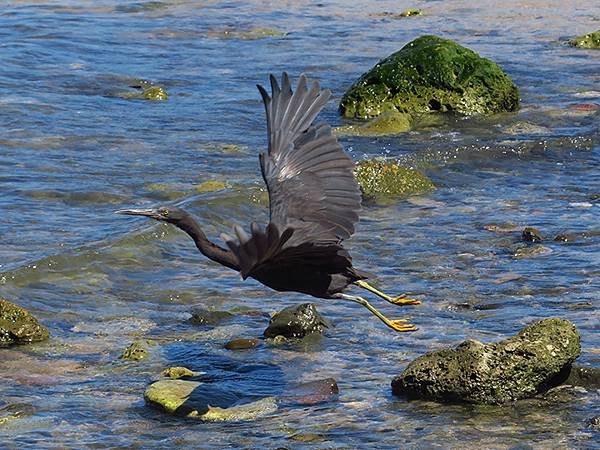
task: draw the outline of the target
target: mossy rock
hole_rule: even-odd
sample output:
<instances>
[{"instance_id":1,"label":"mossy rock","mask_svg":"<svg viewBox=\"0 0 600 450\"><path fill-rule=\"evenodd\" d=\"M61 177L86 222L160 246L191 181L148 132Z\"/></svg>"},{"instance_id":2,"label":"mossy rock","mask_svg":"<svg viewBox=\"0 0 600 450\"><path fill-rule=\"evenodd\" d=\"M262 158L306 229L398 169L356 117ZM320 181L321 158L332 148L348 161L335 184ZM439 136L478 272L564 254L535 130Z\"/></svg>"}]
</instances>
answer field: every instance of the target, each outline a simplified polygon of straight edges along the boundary
<instances>
[{"instance_id":1,"label":"mossy rock","mask_svg":"<svg viewBox=\"0 0 600 450\"><path fill-rule=\"evenodd\" d=\"M130 92L119 92L114 94L115 97L126 99L137 99L153 101L164 101L168 100L168 95L165 89L146 80L134 80L135 82L130 87L136 88L138 91Z\"/></svg>"},{"instance_id":2,"label":"mossy rock","mask_svg":"<svg viewBox=\"0 0 600 450\"><path fill-rule=\"evenodd\" d=\"M410 131L412 124L412 116L406 113L402 113L395 111L387 111L379 116L366 122L338 127L335 130L336 134L341 135L370 136L372 137L396 134Z\"/></svg>"},{"instance_id":3,"label":"mossy rock","mask_svg":"<svg viewBox=\"0 0 600 450\"><path fill-rule=\"evenodd\" d=\"M38 323L38 321L26 310L4 299L0 299L0 345L13 344L21 344L42 341L49 338L49 333L47 329Z\"/></svg>"},{"instance_id":4,"label":"mossy rock","mask_svg":"<svg viewBox=\"0 0 600 450\"><path fill-rule=\"evenodd\" d=\"M422 194L432 190L436 187L429 178L417 170L399 165L396 161L377 159L360 161L353 170L357 181L360 187L364 198L371 199L391 198Z\"/></svg>"},{"instance_id":5,"label":"mossy rock","mask_svg":"<svg viewBox=\"0 0 600 450\"><path fill-rule=\"evenodd\" d=\"M365 118L375 117L386 111L396 111L409 113L438 112L454 111L465 114L480 113L484 114L517 110L520 95L516 86L497 64L450 40L434 36L422 36L404 46L402 49L377 63L370 71L362 75L344 95L340 104L340 112L344 117Z\"/></svg>"},{"instance_id":6,"label":"mossy rock","mask_svg":"<svg viewBox=\"0 0 600 450\"><path fill-rule=\"evenodd\" d=\"M411 362L401 375L392 380L392 390L395 395L402 395L414 398L425 398L439 401L496 404L504 403L534 396L560 384L566 380L571 371L571 365L581 352L580 335L572 323L564 319L552 318L535 322L525 328L514 337L496 343L486 344L470 340L462 343L454 349L445 349L428 353Z\"/></svg>"},{"instance_id":7,"label":"mossy rock","mask_svg":"<svg viewBox=\"0 0 600 450\"><path fill-rule=\"evenodd\" d=\"M568 44L574 47L584 48L589 49L596 49L600 48L600 30L594 32L577 37L568 42Z\"/></svg>"},{"instance_id":8,"label":"mossy rock","mask_svg":"<svg viewBox=\"0 0 600 450\"><path fill-rule=\"evenodd\" d=\"M243 421L252 420L277 410L276 398L268 397L249 403L231 405L227 407L210 406L215 399L209 400L210 395L203 391L207 385L201 382L184 380L160 380L149 385L144 394L145 401L150 405L170 414L208 421ZM229 403L225 398L224 403Z\"/></svg>"},{"instance_id":9,"label":"mossy rock","mask_svg":"<svg viewBox=\"0 0 600 450\"><path fill-rule=\"evenodd\" d=\"M122 359L132 361L140 361L147 358L149 352L148 349L148 342L143 340L138 340L129 345L123 352L119 358Z\"/></svg>"}]
</instances>

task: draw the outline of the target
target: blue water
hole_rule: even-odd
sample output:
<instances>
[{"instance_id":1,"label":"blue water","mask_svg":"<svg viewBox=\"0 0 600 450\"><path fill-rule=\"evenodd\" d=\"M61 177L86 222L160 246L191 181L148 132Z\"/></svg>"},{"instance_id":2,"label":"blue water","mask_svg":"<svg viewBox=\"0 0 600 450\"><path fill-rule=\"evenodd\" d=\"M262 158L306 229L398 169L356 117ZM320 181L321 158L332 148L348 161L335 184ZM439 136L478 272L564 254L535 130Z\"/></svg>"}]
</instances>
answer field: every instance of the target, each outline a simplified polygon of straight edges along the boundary
<instances>
[{"instance_id":1,"label":"blue water","mask_svg":"<svg viewBox=\"0 0 600 450\"><path fill-rule=\"evenodd\" d=\"M599 168L600 53L564 46L567 38L597 29L600 6L570 2L456 2L417 1L400 5L392 1L340 2L121 2L21 1L3 3L0 13L0 296L27 308L51 331L52 339L46 343L0 350L0 407L27 404L27 415L0 425L0 446L11 448L303 448L598 448L598 435L586 428L586 421L598 413L598 392L580 392L567 402L530 402L504 407L445 406L429 402L408 402L392 397L389 382L411 360L427 351L453 345L467 338L489 341L505 338L537 318L562 317L574 322L582 334L581 365L600 365L599 311L600 283ZM499 63L521 89L521 111L489 118L458 118L401 135L383 138L344 137L340 141L356 161L366 156L391 156L425 171L439 187L430 194L364 208L356 235L347 244L357 266L378 274L377 284L391 292L406 292L423 299L423 305L399 310L383 306L387 315L407 315L420 331L395 335L357 305L317 300L318 309L335 325L321 340L308 346L268 347L236 354L223 349L223 343L238 336L261 336L269 313L310 299L300 295L275 293L203 259L185 235L169 226L112 214L123 207L178 203L197 215L211 237L253 220L265 221L268 215L256 154L266 146L264 111L254 84L266 84L270 73L309 74L334 92L321 118L335 126L344 124L336 112L339 99L353 81L376 62L418 36L432 33L448 37ZM251 423L210 424L172 418L144 406L142 392L163 368L183 364L206 373L210 380L228 382L251 395L278 395L288 383L334 377L341 389L338 399L316 406L283 406L275 413ZM227 310L246 306L263 314L240 315L213 330L188 324L189 312L197 305ZM547 237L545 254L515 259L521 228L534 225ZM141 78L165 87L169 101L125 100L117 96ZM155 340L150 358L138 364L117 360L128 344L139 338ZM425 15L392 21L377 14L407 8L424 8ZM226 189L203 193L196 188L206 181L224 182ZM255 28L276 28L281 36L239 35ZM510 223L513 231L488 232L489 225ZM551 240L560 232L573 235L567 244Z\"/></svg>"}]
</instances>

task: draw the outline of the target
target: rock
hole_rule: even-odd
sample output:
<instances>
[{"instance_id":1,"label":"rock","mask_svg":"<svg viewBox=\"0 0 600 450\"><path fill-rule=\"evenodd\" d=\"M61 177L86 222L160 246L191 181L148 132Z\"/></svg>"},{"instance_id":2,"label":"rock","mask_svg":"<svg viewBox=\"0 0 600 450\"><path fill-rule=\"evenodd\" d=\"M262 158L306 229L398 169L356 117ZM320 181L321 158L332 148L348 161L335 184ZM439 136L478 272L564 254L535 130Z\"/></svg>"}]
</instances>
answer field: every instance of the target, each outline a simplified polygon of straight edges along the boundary
<instances>
[{"instance_id":1,"label":"rock","mask_svg":"<svg viewBox=\"0 0 600 450\"><path fill-rule=\"evenodd\" d=\"M21 344L42 341L49 338L49 333L47 329L38 323L38 321L26 310L6 300L0 298L0 345L13 344Z\"/></svg>"},{"instance_id":2,"label":"rock","mask_svg":"<svg viewBox=\"0 0 600 450\"><path fill-rule=\"evenodd\" d=\"M406 132L411 129L411 115L406 113L402 113L395 111L386 111L377 117L365 123L347 125L335 128L335 133L339 135L372 136L382 136Z\"/></svg>"},{"instance_id":3,"label":"rock","mask_svg":"<svg viewBox=\"0 0 600 450\"><path fill-rule=\"evenodd\" d=\"M562 384L583 387L589 389L600 389L600 368L596 368L573 365L567 378Z\"/></svg>"},{"instance_id":4,"label":"rock","mask_svg":"<svg viewBox=\"0 0 600 450\"><path fill-rule=\"evenodd\" d=\"M498 233L511 233L518 230L518 226L515 224L508 222L510 223L491 224L487 224L483 226L484 230L493 232Z\"/></svg>"},{"instance_id":5,"label":"rock","mask_svg":"<svg viewBox=\"0 0 600 450\"><path fill-rule=\"evenodd\" d=\"M288 34L278 29L272 28L256 27L248 30L227 29L220 31L208 31L207 36L212 38L229 39L252 40L279 37L284 37Z\"/></svg>"},{"instance_id":6,"label":"rock","mask_svg":"<svg viewBox=\"0 0 600 450\"><path fill-rule=\"evenodd\" d=\"M204 383L195 381L177 380L160 380L149 385L144 394L145 401L149 404L171 414L209 421L237 421L252 420L256 418L273 412L277 410L277 405L274 397L267 397L253 402L242 404L236 404L226 407L215 407L210 405L215 399L209 399L201 394L195 393ZM224 403L232 403L235 399L227 398Z\"/></svg>"},{"instance_id":7,"label":"rock","mask_svg":"<svg viewBox=\"0 0 600 450\"><path fill-rule=\"evenodd\" d=\"M195 189L198 192L204 193L209 192L213 192L225 189L228 187L226 183L219 181L212 180L210 181L206 181L196 186Z\"/></svg>"},{"instance_id":8,"label":"rock","mask_svg":"<svg viewBox=\"0 0 600 450\"><path fill-rule=\"evenodd\" d=\"M134 92L119 92L112 94L112 96L124 99L138 99L154 101L164 101L168 99L168 95L166 91L163 87L156 85L149 81L145 80L137 80L137 83L133 83L130 87L138 89Z\"/></svg>"},{"instance_id":9,"label":"rock","mask_svg":"<svg viewBox=\"0 0 600 450\"><path fill-rule=\"evenodd\" d=\"M522 330L515 336L497 343L485 344L470 340L464 342L454 349L444 349L428 353L411 362L401 375L392 380L392 390L395 395L403 395L414 398L425 398L439 401L493 404L499 404L533 396L549 389L563 382L570 371L572 362L580 355L580 335L573 324L563 319L552 318L535 322Z\"/></svg>"},{"instance_id":10,"label":"rock","mask_svg":"<svg viewBox=\"0 0 600 450\"><path fill-rule=\"evenodd\" d=\"M554 239L554 241L559 242L573 242L573 241L577 240L577 236L575 234L569 233L559 233L561 234L556 235Z\"/></svg>"},{"instance_id":11,"label":"rock","mask_svg":"<svg viewBox=\"0 0 600 450\"><path fill-rule=\"evenodd\" d=\"M310 303L305 303L300 305L288 307L275 314L271 319L268 327L264 332L264 336L268 338L274 337L280 335L289 338L302 338L311 333L322 333L324 329L329 327L328 322L318 313L314 304Z\"/></svg>"},{"instance_id":12,"label":"rock","mask_svg":"<svg viewBox=\"0 0 600 450\"><path fill-rule=\"evenodd\" d=\"M344 95L340 104L340 112L344 117L365 118L375 117L386 111L395 111L411 113L456 111L463 114L478 113L492 113L517 110L519 101L519 94L516 86L497 64L450 40L432 36L422 36L406 45L399 51L380 61L368 72L362 75Z\"/></svg>"},{"instance_id":13,"label":"rock","mask_svg":"<svg viewBox=\"0 0 600 450\"><path fill-rule=\"evenodd\" d=\"M200 307L196 307L191 311L192 317L188 320L192 323L199 325L209 325L214 326L235 316L231 312L216 310L212 310Z\"/></svg>"},{"instance_id":14,"label":"rock","mask_svg":"<svg viewBox=\"0 0 600 450\"><path fill-rule=\"evenodd\" d=\"M138 340L129 345L123 352L119 358L132 361L140 361L144 359L148 356L148 341Z\"/></svg>"},{"instance_id":15,"label":"rock","mask_svg":"<svg viewBox=\"0 0 600 450\"><path fill-rule=\"evenodd\" d=\"M596 416L594 417L588 421L588 427L594 430L599 431L600 431L600 416Z\"/></svg>"},{"instance_id":16,"label":"rock","mask_svg":"<svg viewBox=\"0 0 600 450\"><path fill-rule=\"evenodd\" d=\"M389 160L373 159L361 161L357 164L354 170L355 177L361 189L363 196L367 199L386 197L398 197L421 194L431 191L435 188L434 184L423 174L417 170L401 166L397 162Z\"/></svg>"},{"instance_id":17,"label":"rock","mask_svg":"<svg viewBox=\"0 0 600 450\"><path fill-rule=\"evenodd\" d=\"M379 13L370 14L371 17L383 18L392 19L397 19L409 17L414 16L422 15L423 11L420 9L407 9L399 13L397 13L386 11Z\"/></svg>"},{"instance_id":18,"label":"rock","mask_svg":"<svg viewBox=\"0 0 600 450\"><path fill-rule=\"evenodd\" d=\"M544 239L540 232L536 228L532 227L527 227L523 229L522 234L522 240L528 242L540 242Z\"/></svg>"},{"instance_id":19,"label":"rock","mask_svg":"<svg viewBox=\"0 0 600 450\"><path fill-rule=\"evenodd\" d=\"M234 339L230 341L225 344L225 348L229 350L241 350L255 348L259 343L259 339L249 338L237 338L239 339Z\"/></svg>"},{"instance_id":20,"label":"rock","mask_svg":"<svg viewBox=\"0 0 600 450\"><path fill-rule=\"evenodd\" d=\"M568 42L569 45L575 47L591 49L596 49L600 48L600 30L594 32L577 37L573 39Z\"/></svg>"},{"instance_id":21,"label":"rock","mask_svg":"<svg viewBox=\"0 0 600 450\"><path fill-rule=\"evenodd\" d=\"M26 403L16 403L0 406L0 425L3 425L14 420L25 417L35 414L36 409L33 405Z\"/></svg>"},{"instance_id":22,"label":"rock","mask_svg":"<svg viewBox=\"0 0 600 450\"><path fill-rule=\"evenodd\" d=\"M311 405L329 401L336 397L339 393L339 389L336 380L332 378L328 378L324 379L302 383L292 387L285 396L289 400L296 404Z\"/></svg>"},{"instance_id":23,"label":"rock","mask_svg":"<svg viewBox=\"0 0 600 450\"><path fill-rule=\"evenodd\" d=\"M514 252L512 256L516 259L522 259L535 257L544 255L552 253L552 249L549 248L542 245L537 244L532 246L525 246L517 248Z\"/></svg>"},{"instance_id":24,"label":"rock","mask_svg":"<svg viewBox=\"0 0 600 450\"><path fill-rule=\"evenodd\" d=\"M185 367L171 367L166 369L161 372L161 376L173 379L189 378L197 374L197 373Z\"/></svg>"}]
</instances>

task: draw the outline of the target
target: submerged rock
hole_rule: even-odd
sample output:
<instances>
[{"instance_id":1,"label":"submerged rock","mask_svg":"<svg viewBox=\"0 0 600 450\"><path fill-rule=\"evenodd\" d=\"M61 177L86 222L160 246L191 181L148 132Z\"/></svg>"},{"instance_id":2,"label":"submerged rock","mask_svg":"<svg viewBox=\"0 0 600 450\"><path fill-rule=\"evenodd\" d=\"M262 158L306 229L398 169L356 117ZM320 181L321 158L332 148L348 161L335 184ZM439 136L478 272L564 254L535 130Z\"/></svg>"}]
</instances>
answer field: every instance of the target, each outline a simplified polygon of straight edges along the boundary
<instances>
[{"instance_id":1,"label":"submerged rock","mask_svg":"<svg viewBox=\"0 0 600 450\"><path fill-rule=\"evenodd\" d=\"M214 326L235 316L227 311L214 310L198 307L191 311L192 316L189 320L191 323L199 325L209 325Z\"/></svg>"},{"instance_id":2,"label":"submerged rock","mask_svg":"<svg viewBox=\"0 0 600 450\"><path fill-rule=\"evenodd\" d=\"M146 80L138 80L138 83L133 83L130 87L137 89L137 91L129 92L115 92L112 96L124 99L137 99L155 101L163 101L168 100L168 94L164 88Z\"/></svg>"},{"instance_id":3,"label":"submerged rock","mask_svg":"<svg viewBox=\"0 0 600 450\"><path fill-rule=\"evenodd\" d=\"M191 377L197 374L197 373L185 367L178 366L176 367L172 367L165 369L161 372L161 376L172 379L176 379L187 378Z\"/></svg>"},{"instance_id":4,"label":"submerged rock","mask_svg":"<svg viewBox=\"0 0 600 450\"><path fill-rule=\"evenodd\" d=\"M220 31L208 31L207 36L212 38L229 39L252 40L279 37L285 37L287 33L274 28L256 27L247 30L227 29Z\"/></svg>"},{"instance_id":5,"label":"submerged rock","mask_svg":"<svg viewBox=\"0 0 600 450\"><path fill-rule=\"evenodd\" d=\"M239 339L234 339L230 341L225 344L225 348L229 350L241 350L250 349L254 348L259 345L259 340L254 338L237 338Z\"/></svg>"},{"instance_id":6,"label":"submerged rock","mask_svg":"<svg viewBox=\"0 0 600 450\"><path fill-rule=\"evenodd\" d=\"M288 307L275 314L271 319L268 327L264 332L264 336L268 338L273 338L277 336L282 336L288 338L302 338L312 333L322 333L324 329L329 327L329 323L318 313L314 304L310 303L305 303L300 305Z\"/></svg>"},{"instance_id":7,"label":"submerged rock","mask_svg":"<svg viewBox=\"0 0 600 450\"><path fill-rule=\"evenodd\" d=\"M533 227L527 227L523 229L522 234L522 240L528 242L540 242L544 240L544 239L539 230Z\"/></svg>"},{"instance_id":8,"label":"submerged rock","mask_svg":"<svg viewBox=\"0 0 600 450\"><path fill-rule=\"evenodd\" d=\"M496 343L488 344L470 340L464 342L454 349L445 349L428 353L411 362L401 375L392 380L392 390L395 395L404 395L414 398L425 398L439 401L499 404L533 396L556 386L565 380L571 369L571 364L580 355L580 336L574 325L566 320L554 318L538 321L526 327L514 337Z\"/></svg>"},{"instance_id":9,"label":"submerged rock","mask_svg":"<svg viewBox=\"0 0 600 450\"><path fill-rule=\"evenodd\" d=\"M410 114L393 111L387 111L377 117L367 122L342 126L335 129L336 134L341 135L370 136L382 136L406 132L410 130L412 121Z\"/></svg>"},{"instance_id":10,"label":"submerged rock","mask_svg":"<svg viewBox=\"0 0 600 450\"><path fill-rule=\"evenodd\" d=\"M38 323L38 321L26 310L6 300L0 298L0 345L11 344L21 344L42 341L49 338L49 333L47 329Z\"/></svg>"},{"instance_id":11,"label":"submerged rock","mask_svg":"<svg viewBox=\"0 0 600 450\"><path fill-rule=\"evenodd\" d=\"M518 89L497 64L450 40L432 36L422 36L406 45L399 51L380 61L368 72L362 75L344 95L340 104L340 112L344 117L365 118L375 117L386 111L395 111L411 113L456 111L463 114L476 113L491 113L517 110L519 101Z\"/></svg>"},{"instance_id":12,"label":"submerged rock","mask_svg":"<svg viewBox=\"0 0 600 450\"><path fill-rule=\"evenodd\" d=\"M198 394L199 388L206 385L202 382L181 380L160 380L149 385L144 394L145 401L149 404L171 414L209 421L239 421L252 420L256 418L273 412L277 410L276 398L268 397L253 402L242 404L236 404L227 407L211 406L210 402L215 400L206 398L202 393ZM226 399L224 403L230 403L233 399Z\"/></svg>"},{"instance_id":13,"label":"submerged rock","mask_svg":"<svg viewBox=\"0 0 600 450\"><path fill-rule=\"evenodd\" d=\"M305 405L311 405L329 401L335 398L339 393L339 389L336 380L332 378L326 378L326 379L311 381L298 384L295 386L291 387L284 397L292 403Z\"/></svg>"},{"instance_id":14,"label":"submerged rock","mask_svg":"<svg viewBox=\"0 0 600 450\"><path fill-rule=\"evenodd\" d=\"M514 252L512 256L516 259L523 259L546 255L553 252L551 248L538 244L530 246L528 245L522 247L518 247Z\"/></svg>"},{"instance_id":15,"label":"submerged rock","mask_svg":"<svg viewBox=\"0 0 600 450\"><path fill-rule=\"evenodd\" d=\"M577 37L568 42L569 45L576 47L591 49L596 49L600 48L600 30Z\"/></svg>"},{"instance_id":16,"label":"submerged rock","mask_svg":"<svg viewBox=\"0 0 600 450\"><path fill-rule=\"evenodd\" d=\"M148 341L138 340L129 345L123 352L119 358L132 361L140 361L144 359L148 356Z\"/></svg>"},{"instance_id":17,"label":"submerged rock","mask_svg":"<svg viewBox=\"0 0 600 450\"><path fill-rule=\"evenodd\" d=\"M401 166L397 162L389 160L373 159L359 162L354 169L354 173L357 181L365 198L397 197L420 194L428 192L436 188L429 178L417 170Z\"/></svg>"}]
</instances>

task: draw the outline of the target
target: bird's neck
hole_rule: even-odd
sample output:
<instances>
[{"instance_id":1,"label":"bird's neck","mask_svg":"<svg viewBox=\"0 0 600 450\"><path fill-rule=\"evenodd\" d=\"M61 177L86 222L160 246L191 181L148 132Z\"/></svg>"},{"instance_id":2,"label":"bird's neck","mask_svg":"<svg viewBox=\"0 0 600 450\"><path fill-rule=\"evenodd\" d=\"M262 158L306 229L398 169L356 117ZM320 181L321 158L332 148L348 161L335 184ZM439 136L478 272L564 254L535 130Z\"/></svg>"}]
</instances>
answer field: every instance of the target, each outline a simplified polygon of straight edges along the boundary
<instances>
[{"instance_id":1,"label":"bird's neck","mask_svg":"<svg viewBox=\"0 0 600 450\"><path fill-rule=\"evenodd\" d=\"M210 259L235 270L240 270L235 257L230 251L229 251L220 247L209 240L194 218L187 213L183 219L174 224L183 231L187 233L194 241L197 247L203 255Z\"/></svg>"}]
</instances>

